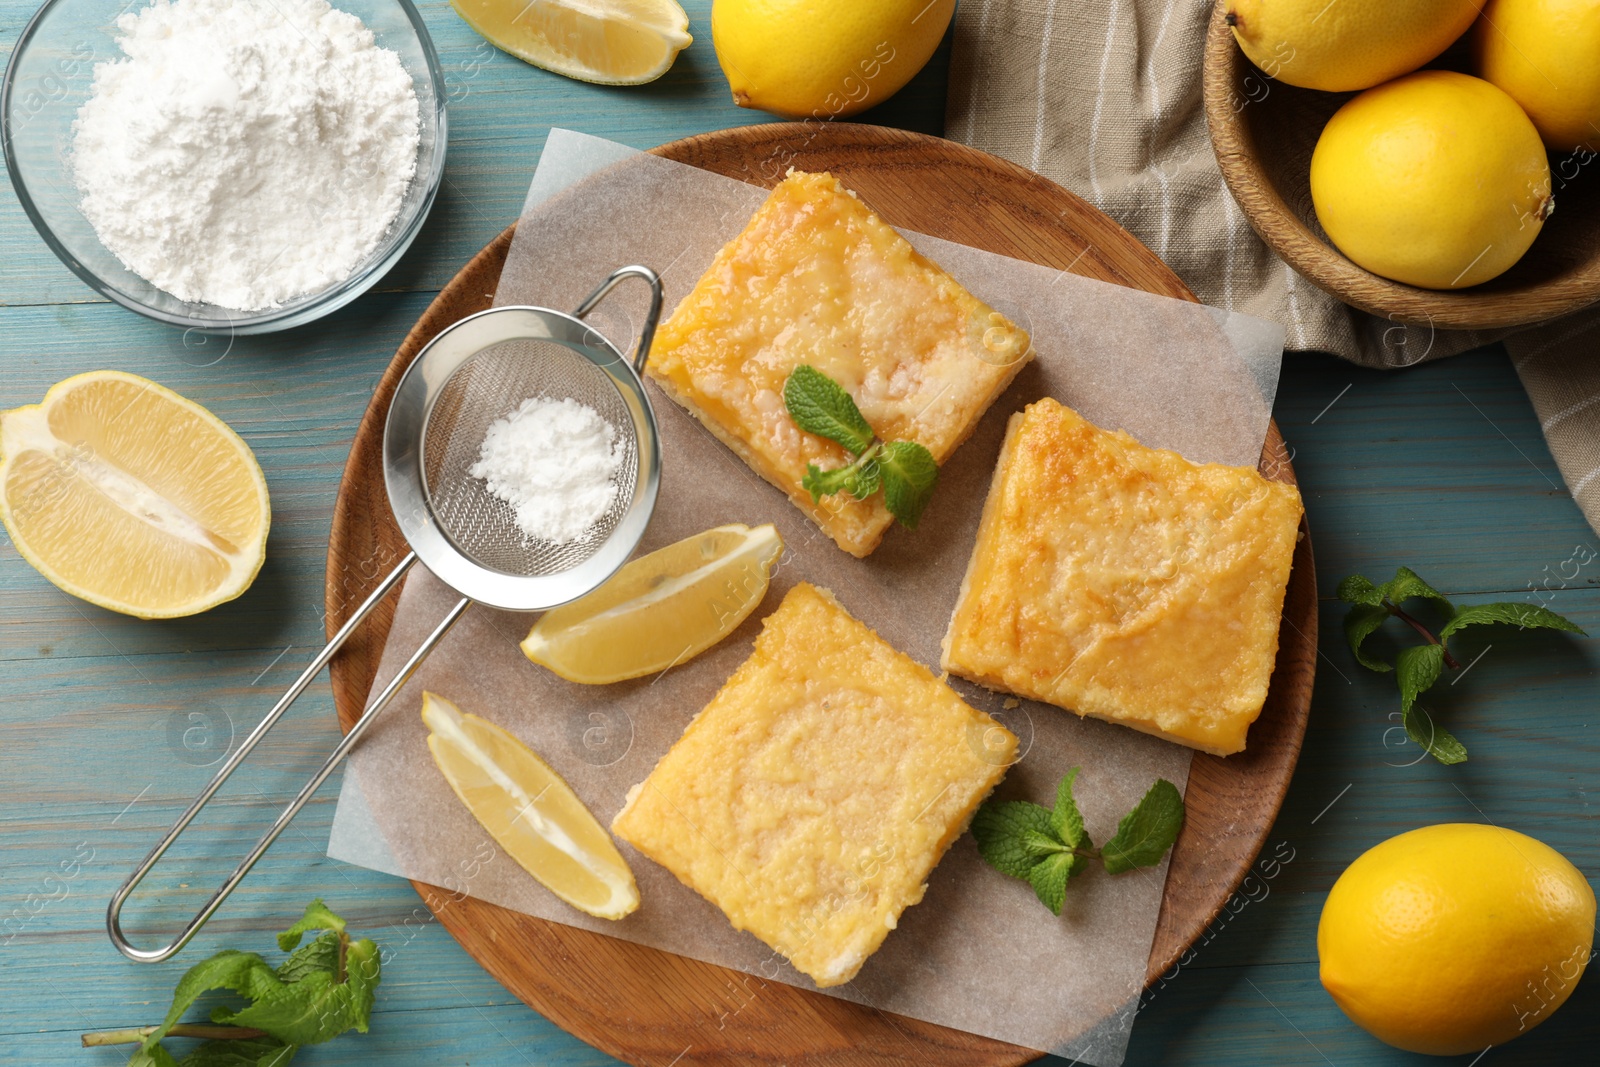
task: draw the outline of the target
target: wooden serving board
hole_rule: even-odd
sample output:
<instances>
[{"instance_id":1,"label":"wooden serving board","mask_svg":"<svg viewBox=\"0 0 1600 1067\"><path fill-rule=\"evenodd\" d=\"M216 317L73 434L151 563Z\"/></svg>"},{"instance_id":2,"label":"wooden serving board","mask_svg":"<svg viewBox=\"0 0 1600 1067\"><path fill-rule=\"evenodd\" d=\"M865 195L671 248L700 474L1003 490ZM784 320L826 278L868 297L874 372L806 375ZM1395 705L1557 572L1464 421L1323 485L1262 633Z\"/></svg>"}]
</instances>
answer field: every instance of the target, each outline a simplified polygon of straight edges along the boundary
<instances>
[{"instance_id":1,"label":"wooden serving board","mask_svg":"<svg viewBox=\"0 0 1600 1067\"><path fill-rule=\"evenodd\" d=\"M832 1067L887 1063L980 1067L1028 1063L1038 1052L776 983L749 990L747 975L599 934L545 921L419 883L412 883L445 928L511 992L574 1035L632 1064L665 1067L670 1064ZM721 131L663 145L654 154L769 187L790 167L831 171L892 224L1074 273L1185 300L1196 299L1179 279L1136 239L1073 194L1014 164L942 139L877 127L834 123L762 125ZM1174 849L1147 972L1149 982L1170 969L1227 902L1254 862L1282 802L1305 733L1316 655L1316 588L1310 539L1303 525L1286 600L1277 664L1265 710L1250 732L1248 752L1225 759L1196 754L1187 787L1187 822ZM412 328L376 390L352 446L335 511L327 566L326 623L331 635L407 550L388 508L381 469L381 439L387 410L400 375L424 345L446 326L490 305L511 240L509 227L460 271ZM333 689L342 729L348 730L364 706L393 617L393 599L381 606L332 662ZM1262 471L1282 481L1295 478L1275 423L1263 448Z\"/></svg>"}]
</instances>

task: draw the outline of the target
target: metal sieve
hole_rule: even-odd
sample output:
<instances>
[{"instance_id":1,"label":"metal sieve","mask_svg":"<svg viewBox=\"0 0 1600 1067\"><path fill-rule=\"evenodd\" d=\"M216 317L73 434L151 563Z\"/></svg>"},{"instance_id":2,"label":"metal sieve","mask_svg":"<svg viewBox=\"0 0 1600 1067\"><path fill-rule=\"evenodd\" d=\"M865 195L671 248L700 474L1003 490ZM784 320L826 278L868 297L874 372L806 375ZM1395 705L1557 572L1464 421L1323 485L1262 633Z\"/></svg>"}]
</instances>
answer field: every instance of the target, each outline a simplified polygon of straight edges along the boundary
<instances>
[{"instance_id":1,"label":"metal sieve","mask_svg":"<svg viewBox=\"0 0 1600 1067\"><path fill-rule=\"evenodd\" d=\"M469 316L447 328L424 347L400 379L385 420L383 447L385 486L393 515L411 551L362 603L113 896L107 911L107 932L119 951L136 962L159 962L180 951L233 891L472 602L512 611L543 611L578 598L601 586L633 554L651 518L659 486L660 462L656 421L640 375L658 323L663 297L658 275L641 265L615 270L571 315L545 308L507 305ZM120 911L129 896L236 768L373 610L418 560L462 597L368 706L326 761L174 942L148 951L129 944L121 929ZM616 431L621 463L612 506L581 538L563 544L528 538L517 525L514 510L469 473L491 424L530 398L571 398L597 411ZM623 279L639 277L652 287L649 308L632 361L583 320Z\"/></svg>"}]
</instances>

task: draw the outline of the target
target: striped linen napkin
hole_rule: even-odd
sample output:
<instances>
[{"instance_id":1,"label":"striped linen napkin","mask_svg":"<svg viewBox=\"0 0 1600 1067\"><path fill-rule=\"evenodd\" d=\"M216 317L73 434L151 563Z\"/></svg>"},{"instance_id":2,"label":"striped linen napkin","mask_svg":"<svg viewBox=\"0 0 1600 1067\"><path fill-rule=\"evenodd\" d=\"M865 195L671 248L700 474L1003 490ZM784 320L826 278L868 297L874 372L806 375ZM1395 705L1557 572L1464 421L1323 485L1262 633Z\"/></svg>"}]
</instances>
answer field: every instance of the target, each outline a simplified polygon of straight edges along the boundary
<instances>
[{"instance_id":1,"label":"striped linen napkin","mask_svg":"<svg viewBox=\"0 0 1600 1067\"><path fill-rule=\"evenodd\" d=\"M1520 331L1449 331L1401 326L1352 309L1299 276L1257 238L1225 187L1209 143L1202 101L1202 54L1212 0L1110 0L1098 5L1057 0L962 0L956 18L946 125L947 136L1029 167L1080 195L1151 247L1204 302L1286 324L1289 349L1330 352L1366 367L1393 368L1447 356L1503 339L1529 396L1568 487L1593 527L1600 528L1600 311L1589 311Z\"/></svg>"}]
</instances>

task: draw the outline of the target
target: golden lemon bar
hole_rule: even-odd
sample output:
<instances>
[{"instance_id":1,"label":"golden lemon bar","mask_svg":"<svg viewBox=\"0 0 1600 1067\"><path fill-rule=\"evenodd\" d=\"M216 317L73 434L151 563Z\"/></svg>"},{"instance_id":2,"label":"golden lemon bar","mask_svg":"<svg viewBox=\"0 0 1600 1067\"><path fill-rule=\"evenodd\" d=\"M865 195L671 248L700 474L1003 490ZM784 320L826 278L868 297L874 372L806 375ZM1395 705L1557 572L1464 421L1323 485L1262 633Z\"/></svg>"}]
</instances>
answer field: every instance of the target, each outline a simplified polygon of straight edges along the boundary
<instances>
[{"instance_id":1,"label":"golden lemon bar","mask_svg":"<svg viewBox=\"0 0 1600 1067\"><path fill-rule=\"evenodd\" d=\"M832 441L801 432L790 419L783 398L783 384L797 364L810 364L845 387L881 440L917 440L942 464L974 428L983 413L1032 355L1028 336L924 257L829 174L790 172L738 236L728 244L658 332L649 358L647 373L764 479L781 489L846 551L861 558L872 552L893 520L880 495L861 502L843 493L814 502L801 484L810 462L826 470L847 464L852 456Z\"/></svg>"},{"instance_id":2,"label":"golden lemon bar","mask_svg":"<svg viewBox=\"0 0 1600 1067\"><path fill-rule=\"evenodd\" d=\"M768 618L751 654L628 799L611 826L615 833L721 909L737 929L751 932L823 987L847 983L895 926L902 911L922 899L927 877L1015 757L1016 739L994 720L964 703L950 688L845 612L828 591L801 583Z\"/></svg>"},{"instance_id":3,"label":"golden lemon bar","mask_svg":"<svg viewBox=\"0 0 1600 1067\"><path fill-rule=\"evenodd\" d=\"M943 668L984 685L1119 723L1220 756L1244 750L1247 729L1261 712L1275 660L1279 622L1303 505L1295 487L1263 478L1254 468L1192 463L1175 452L1144 447L1126 433L1103 431L1052 399L1044 399L1013 415L982 516L979 534L944 643Z\"/></svg>"}]
</instances>

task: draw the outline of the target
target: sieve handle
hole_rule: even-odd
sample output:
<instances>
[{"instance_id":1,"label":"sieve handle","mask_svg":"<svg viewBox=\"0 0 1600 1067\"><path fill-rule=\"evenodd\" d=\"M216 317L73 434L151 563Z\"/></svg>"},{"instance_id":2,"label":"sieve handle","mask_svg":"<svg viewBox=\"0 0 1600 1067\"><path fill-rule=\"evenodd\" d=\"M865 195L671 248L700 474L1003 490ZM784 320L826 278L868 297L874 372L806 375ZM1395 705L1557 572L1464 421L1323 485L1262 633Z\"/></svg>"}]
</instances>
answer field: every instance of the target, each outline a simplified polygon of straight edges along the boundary
<instances>
[{"instance_id":1,"label":"sieve handle","mask_svg":"<svg viewBox=\"0 0 1600 1067\"><path fill-rule=\"evenodd\" d=\"M471 601L463 598L445 617L361 716L315 775L280 814L250 852L175 940L157 949L139 949L128 942L121 929L120 912L126 900L209 800L376 606L386 598L418 558L410 552L344 624L277 703L217 772L213 779L111 898L106 919L108 935L121 954L136 962L156 963L175 955L195 936L353 747L380 712L411 677L427 655L464 612Z\"/></svg>"},{"instance_id":2,"label":"sieve handle","mask_svg":"<svg viewBox=\"0 0 1600 1067\"><path fill-rule=\"evenodd\" d=\"M574 317L581 319L591 311L622 281L630 277L639 277L651 286L651 300L646 319L633 360L633 367L636 372L642 372L654 338L663 304L663 289L659 276L650 268L639 265L629 265L616 270L574 310Z\"/></svg>"}]
</instances>

